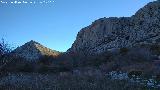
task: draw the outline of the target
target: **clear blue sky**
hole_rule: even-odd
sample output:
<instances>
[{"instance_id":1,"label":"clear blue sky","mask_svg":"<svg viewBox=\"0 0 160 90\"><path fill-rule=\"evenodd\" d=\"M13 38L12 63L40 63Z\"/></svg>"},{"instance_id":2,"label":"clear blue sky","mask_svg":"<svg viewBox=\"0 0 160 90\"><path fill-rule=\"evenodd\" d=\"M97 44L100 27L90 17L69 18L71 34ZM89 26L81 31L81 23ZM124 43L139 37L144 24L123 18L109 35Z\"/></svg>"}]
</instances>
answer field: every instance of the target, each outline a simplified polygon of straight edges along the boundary
<instances>
[{"instance_id":1,"label":"clear blue sky","mask_svg":"<svg viewBox=\"0 0 160 90\"><path fill-rule=\"evenodd\" d=\"M14 44L14 46L19 46L31 40L34 40L52 49L60 51L65 51L69 48L70 48L75 39L78 32L82 28L89 25L94 21L99 18L106 17L123 17L123 16L127 17L132 15L139 9L149 2L153 1L155 0L54 0L55 2L51 4L38 4L34 5L30 4L22 4L18 5L12 4L0 4L0 38L4 37L9 43ZM8 1L14 1L12 0L5 0ZM32 0L26 0L29 1L34 1Z\"/></svg>"}]
</instances>

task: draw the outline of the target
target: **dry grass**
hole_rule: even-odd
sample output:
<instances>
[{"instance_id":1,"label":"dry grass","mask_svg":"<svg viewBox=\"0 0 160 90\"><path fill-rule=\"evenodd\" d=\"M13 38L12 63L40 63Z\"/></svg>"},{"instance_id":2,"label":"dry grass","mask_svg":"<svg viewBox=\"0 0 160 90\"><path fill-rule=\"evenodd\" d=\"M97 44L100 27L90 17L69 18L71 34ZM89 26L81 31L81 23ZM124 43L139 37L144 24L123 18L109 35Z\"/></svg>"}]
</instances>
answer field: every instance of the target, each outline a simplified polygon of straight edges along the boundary
<instances>
[{"instance_id":1,"label":"dry grass","mask_svg":"<svg viewBox=\"0 0 160 90\"><path fill-rule=\"evenodd\" d=\"M0 83L0 90L146 90L151 89L151 88L141 85L140 85L136 83L132 83L126 80L115 80L111 79L104 73L98 70L88 69L84 70L76 70L72 72L63 72L55 74L51 73L42 74L36 73L13 73L8 75L8 76L1 78Z\"/></svg>"}]
</instances>

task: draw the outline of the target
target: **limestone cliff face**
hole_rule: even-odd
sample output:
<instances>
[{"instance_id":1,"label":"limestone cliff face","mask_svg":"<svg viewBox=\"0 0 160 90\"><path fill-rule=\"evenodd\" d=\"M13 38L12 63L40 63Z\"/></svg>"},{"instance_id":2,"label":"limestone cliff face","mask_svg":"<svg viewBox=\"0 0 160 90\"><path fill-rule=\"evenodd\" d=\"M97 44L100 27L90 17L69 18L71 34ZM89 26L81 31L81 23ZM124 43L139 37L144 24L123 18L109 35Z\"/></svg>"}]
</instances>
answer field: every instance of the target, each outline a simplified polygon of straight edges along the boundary
<instances>
[{"instance_id":1,"label":"limestone cliff face","mask_svg":"<svg viewBox=\"0 0 160 90\"><path fill-rule=\"evenodd\" d=\"M21 46L15 49L12 53L17 56L24 58L27 60L32 61L39 59L40 57L45 55L50 56L57 56L61 53L56 51L55 51L48 48L44 46L39 43L32 40L29 42L28 42Z\"/></svg>"},{"instance_id":2,"label":"limestone cliff face","mask_svg":"<svg viewBox=\"0 0 160 90\"><path fill-rule=\"evenodd\" d=\"M106 18L102 18L92 23L91 25L84 28L79 32L75 41L72 46L68 51L68 52L77 53L96 54L104 52L107 50L125 47L131 47L138 44L147 43L159 43L160 41L160 1L156 1L149 3L138 11L137 12L136 14L130 17L123 17L119 18L115 17Z\"/></svg>"}]
</instances>

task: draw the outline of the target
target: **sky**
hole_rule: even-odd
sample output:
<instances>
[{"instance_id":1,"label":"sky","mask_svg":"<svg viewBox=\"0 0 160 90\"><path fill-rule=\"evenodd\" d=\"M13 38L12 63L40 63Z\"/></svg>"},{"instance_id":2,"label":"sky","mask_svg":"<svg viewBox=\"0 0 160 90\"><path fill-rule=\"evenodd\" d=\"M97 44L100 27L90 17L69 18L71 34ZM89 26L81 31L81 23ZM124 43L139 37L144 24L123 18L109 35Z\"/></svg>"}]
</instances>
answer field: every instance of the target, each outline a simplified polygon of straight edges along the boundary
<instances>
[{"instance_id":1,"label":"sky","mask_svg":"<svg viewBox=\"0 0 160 90\"><path fill-rule=\"evenodd\" d=\"M36 2L35 4L31 3L26 3L28 4L23 3L19 4L15 3L14 4L15 0L0 0L0 34L0 38L4 38L7 42L15 47L20 46L29 41L32 40L36 41L47 47L52 49L55 50L64 52L71 47L76 38L77 33L84 27L88 26L89 25L96 20L100 18L107 17L128 17L133 15L138 10L148 3L156 0L51 0L54 2L49 3L50 0L19 0L16 1ZM39 3L43 1L47 3ZM1 1L6 2L8 3L2 3ZM13 2L12 4L9 2Z\"/></svg>"}]
</instances>

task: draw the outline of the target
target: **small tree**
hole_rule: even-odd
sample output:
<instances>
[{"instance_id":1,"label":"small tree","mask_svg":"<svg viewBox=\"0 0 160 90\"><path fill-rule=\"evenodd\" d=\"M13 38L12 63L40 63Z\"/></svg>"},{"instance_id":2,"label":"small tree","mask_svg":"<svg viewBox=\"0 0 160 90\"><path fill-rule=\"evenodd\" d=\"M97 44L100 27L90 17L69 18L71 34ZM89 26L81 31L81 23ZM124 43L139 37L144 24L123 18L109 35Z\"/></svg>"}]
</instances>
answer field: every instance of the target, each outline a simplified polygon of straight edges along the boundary
<instances>
[{"instance_id":1,"label":"small tree","mask_svg":"<svg viewBox=\"0 0 160 90\"><path fill-rule=\"evenodd\" d=\"M9 44L2 38L0 42L0 69L2 69L6 64L9 60L9 56L8 55L11 51L12 50Z\"/></svg>"},{"instance_id":2,"label":"small tree","mask_svg":"<svg viewBox=\"0 0 160 90\"><path fill-rule=\"evenodd\" d=\"M7 54L11 51L10 45L2 38L0 42L0 57L1 57Z\"/></svg>"}]
</instances>

